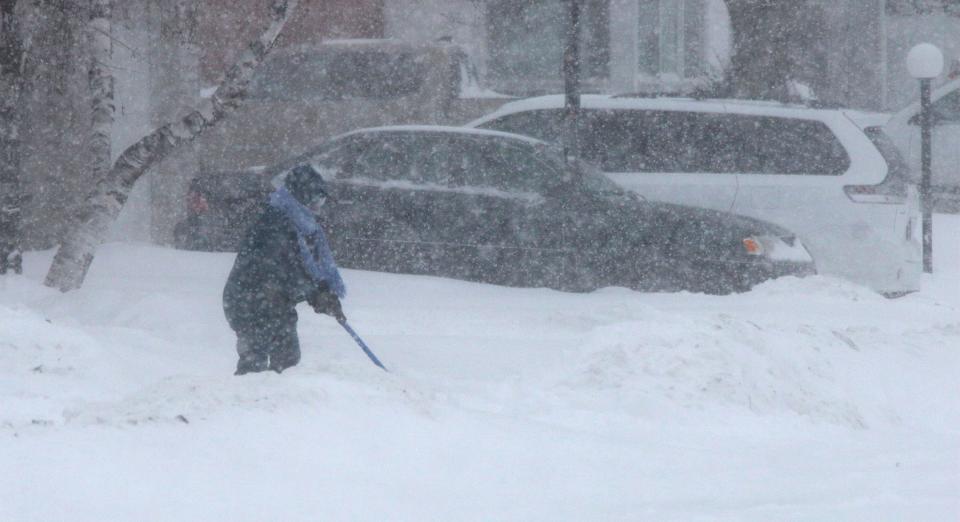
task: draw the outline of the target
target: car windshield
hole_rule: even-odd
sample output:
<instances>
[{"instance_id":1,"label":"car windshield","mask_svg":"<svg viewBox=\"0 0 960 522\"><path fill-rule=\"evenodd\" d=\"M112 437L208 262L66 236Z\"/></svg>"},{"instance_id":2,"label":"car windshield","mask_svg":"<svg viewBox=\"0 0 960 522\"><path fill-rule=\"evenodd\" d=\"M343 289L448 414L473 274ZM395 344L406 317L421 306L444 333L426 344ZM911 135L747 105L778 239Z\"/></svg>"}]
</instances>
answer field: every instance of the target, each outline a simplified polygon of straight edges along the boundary
<instances>
[{"instance_id":1,"label":"car windshield","mask_svg":"<svg viewBox=\"0 0 960 522\"><path fill-rule=\"evenodd\" d=\"M889 176L900 181L916 181L913 177L909 166L902 156L899 150L893 142L881 127L869 127L864 130L864 132L876 147L886 161L889 167Z\"/></svg>"},{"instance_id":2,"label":"car windshield","mask_svg":"<svg viewBox=\"0 0 960 522\"><path fill-rule=\"evenodd\" d=\"M581 158L576 161L575 170L581 174L583 188L589 192L607 195L623 195L627 193L614 182L605 176L595 164ZM563 149L556 145L551 144L540 147L541 156L548 162L561 172L571 172L570 168L565 163L563 159Z\"/></svg>"},{"instance_id":3,"label":"car windshield","mask_svg":"<svg viewBox=\"0 0 960 522\"><path fill-rule=\"evenodd\" d=\"M594 165L584 160L579 160L577 167L582 174L582 182L585 189L589 191L609 195L623 195L627 193L619 186L607 177Z\"/></svg>"}]
</instances>

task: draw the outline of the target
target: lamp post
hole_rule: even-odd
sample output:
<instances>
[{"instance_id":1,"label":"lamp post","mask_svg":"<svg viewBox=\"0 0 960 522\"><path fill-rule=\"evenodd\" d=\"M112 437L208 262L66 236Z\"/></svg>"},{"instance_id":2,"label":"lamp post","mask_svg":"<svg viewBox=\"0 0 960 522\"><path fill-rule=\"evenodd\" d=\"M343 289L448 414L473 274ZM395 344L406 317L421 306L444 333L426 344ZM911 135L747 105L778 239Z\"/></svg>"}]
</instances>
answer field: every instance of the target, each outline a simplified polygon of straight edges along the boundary
<instances>
[{"instance_id":1,"label":"lamp post","mask_svg":"<svg viewBox=\"0 0 960 522\"><path fill-rule=\"evenodd\" d=\"M932 131L931 108L931 80L939 76L943 70L944 62L942 53L936 46L928 43L921 43L912 48L907 57L907 64L910 75L920 81L921 97L920 125L921 131L921 184L920 188L922 214L923 272L932 273L932 237L931 164L931 135Z\"/></svg>"},{"instance_id":2,"label":"lamp post","mask_svg":"<svg viewBox=\"0 0 960 522\"><path fill-rule=\"evenodd\" d=\"M581 66L580 39L580 0L569 0L569 9L568 22L562 68L565 96L564 135L564 154L567 164L574 162L579 156L579 123L581 98L580 97L580 70Z\"/></svg>"}]
</instances>

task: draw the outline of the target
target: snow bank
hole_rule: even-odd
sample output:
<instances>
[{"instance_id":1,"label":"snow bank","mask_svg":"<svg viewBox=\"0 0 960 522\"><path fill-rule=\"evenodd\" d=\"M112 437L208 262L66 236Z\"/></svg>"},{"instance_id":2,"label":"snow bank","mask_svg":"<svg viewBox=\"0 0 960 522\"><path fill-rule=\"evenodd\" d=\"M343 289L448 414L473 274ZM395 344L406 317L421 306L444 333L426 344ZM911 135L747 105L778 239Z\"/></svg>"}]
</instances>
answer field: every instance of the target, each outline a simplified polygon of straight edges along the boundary
<instances>
[{"instance_id":1,"label":"snow bank","mask_svg":"<svg viewBox=\"0 0 960 522\"><path fill-rule=\"evenodd\" d=\"M0 519L5 520L318 520L531 520L797 520L956 519L960 422L960 218L938 215L938 273L924 280L924 291L893 301L845 281L823 277L773 280L743 295L643 294L615 287L585 294L499 287L426 277L344 271L352 295L344 305L351 322L392 372L376 369L332 320L301 310L302 365L284 373L232 377L234 339L220 311L220 292L233 256L178 251L143 245L109 245L100 252L83 289L63 296L40 285L52 252L28 254L25 276L0 278L0 463L15 471L0 479Z\"/></svg>"}]
</instances>

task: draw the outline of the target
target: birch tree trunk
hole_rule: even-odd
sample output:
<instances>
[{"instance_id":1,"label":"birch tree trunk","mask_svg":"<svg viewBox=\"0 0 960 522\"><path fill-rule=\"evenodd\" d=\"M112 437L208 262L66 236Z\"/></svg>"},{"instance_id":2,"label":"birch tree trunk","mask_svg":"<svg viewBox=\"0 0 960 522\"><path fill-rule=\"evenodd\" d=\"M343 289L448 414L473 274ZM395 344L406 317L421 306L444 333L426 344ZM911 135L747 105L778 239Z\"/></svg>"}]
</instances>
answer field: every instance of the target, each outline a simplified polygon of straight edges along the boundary
<instances>
[{"instance_id":1,"label":"birch tree trunk","mask_svg":"<svg viewBox=\"0 0 960 522\"><path fill-rule=\"evenodd\" d=\"M112 52L112 0L91 0L90 5L89 28L88 34L91 59L88 79L92 102L91 131L88 144L90 153L90 171L94 180L105 180L112 166L111 138L115 112L114 97L114 79L108 67Z\"/></svg>"},{"instance_id":2,"label":"birch tree trunk","mask_svg":"<svg viewBox=\"0 0 960 522\"><path fill-rule=\"evenodd\" d=\"M87 200L77 217L77 226L67 236L60 247L48 272L45 284L65 292L81 286L98 247L104 240L110 226L119 214L135 182L147 171L177 147L191 141L238 106L241 102L253 73L270 49L289 18L295 10L299 0L276 0L270 9L270 25L230 69L214 94L203 102L201 106L177 122L163 126L125 150L96 190Z\"/></svg>"},{"instance_id":3,"label":"birch tree trunk","mask_svg":"<svg viewBox=\"0 0 960 522\"><path fill-rule=\"evenodd\" d=\"M20 97L22 82L23 47L16 12L16 0L0 0L0 275L9 272L22 273L22 205L24 198L21 181L20 148Z\"/></svg>"}]
</instances>

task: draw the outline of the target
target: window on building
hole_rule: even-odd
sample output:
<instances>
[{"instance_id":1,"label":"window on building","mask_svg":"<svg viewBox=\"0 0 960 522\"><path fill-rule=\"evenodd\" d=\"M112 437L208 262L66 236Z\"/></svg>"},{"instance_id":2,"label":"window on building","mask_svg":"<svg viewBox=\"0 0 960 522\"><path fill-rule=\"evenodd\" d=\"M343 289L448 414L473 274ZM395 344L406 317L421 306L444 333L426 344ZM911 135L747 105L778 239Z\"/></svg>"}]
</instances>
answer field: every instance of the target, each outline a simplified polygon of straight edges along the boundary
<instances>
[{"instance_id":1,"label":"window on building","mask_svg":"<svg viewBox=\"0 0 960 522\"><path fill-rule=\"evenodd\" d=\"M653 76L662 75L673 75L679 78L684 77L685 27L684 17L686 6L685 0L637 0L639 4L638 35L638 70L641 75Z\"/></svg>"},{"instance_id":2,"label":"window on building","mask_svg":"<svg viewBox=\"0 0 960 522\"><path fill-rule=\"evenodd\" d=\"M530 94L538 92L555 91L562 85L562 61L570 8L569 1L519 2L515 0L493 0L488 4L486 22L489 46L489 78L499 90L519 94ZM607 79L609 66L609 0L581 0L580 22L581 26L581 74L583 82L600 81Z\"/></svg>"}]
</instances>

